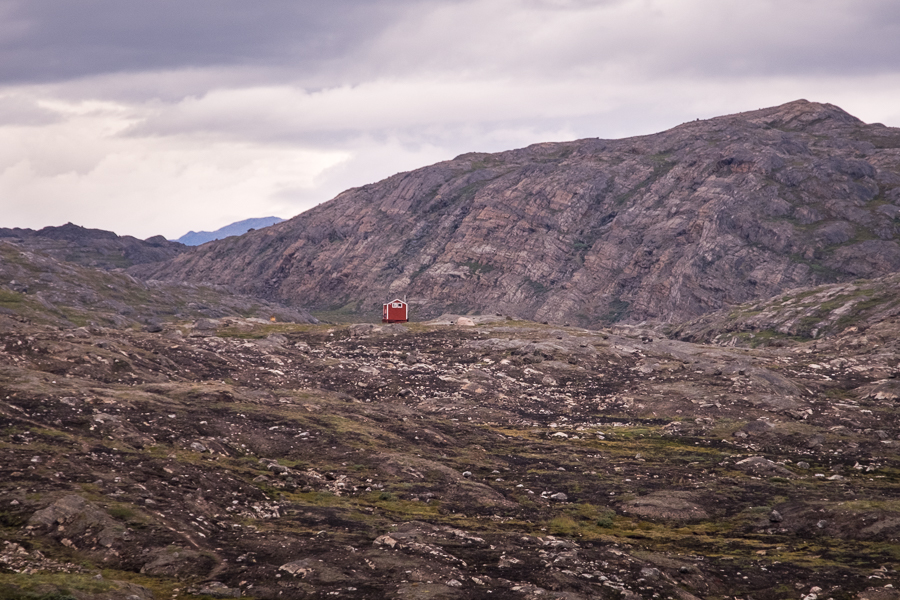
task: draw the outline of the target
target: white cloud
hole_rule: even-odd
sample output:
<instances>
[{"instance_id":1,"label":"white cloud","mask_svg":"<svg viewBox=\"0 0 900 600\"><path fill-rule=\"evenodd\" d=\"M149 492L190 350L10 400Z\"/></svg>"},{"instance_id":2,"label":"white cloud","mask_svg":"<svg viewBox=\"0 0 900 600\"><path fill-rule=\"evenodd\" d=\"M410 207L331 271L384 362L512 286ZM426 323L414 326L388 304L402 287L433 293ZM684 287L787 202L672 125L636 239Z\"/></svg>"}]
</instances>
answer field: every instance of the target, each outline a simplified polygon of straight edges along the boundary
<instances>
[{"instance_id":1,"label":"white cloud","mask_svg":"<svg viewBox=\"0 0 900 600\"><path fill-rule=\"evenodd\" d=\"M134 107L100 103L70 105L57 101L45 101L44 106L54 108L62 118L58 122L40 127L0 127L0 187L5 225L38 227L70 221L143 237L160 233L174 238L187 231L187 224L200 223L214 228L251 215L272 214L291 216L297 207L280 196L286 188L314 192L318 177L327 169L349 157L345 152L237 141L208 140L201 136L131 137L118 135L141 116Z\"/></svg>"}]
</instances>

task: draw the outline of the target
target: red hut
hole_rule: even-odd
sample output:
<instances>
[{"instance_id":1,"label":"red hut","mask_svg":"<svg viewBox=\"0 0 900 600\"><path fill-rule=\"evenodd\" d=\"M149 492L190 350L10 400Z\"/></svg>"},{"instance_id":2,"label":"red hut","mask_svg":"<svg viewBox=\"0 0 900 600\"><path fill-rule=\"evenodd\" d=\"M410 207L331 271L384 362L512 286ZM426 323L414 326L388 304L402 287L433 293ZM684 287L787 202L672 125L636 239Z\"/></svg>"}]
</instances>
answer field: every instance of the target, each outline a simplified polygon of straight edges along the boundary
<instances>
[{"instance_id":1,"label":"red hut","mask_svg":"<svg viewBox=\"0 0 900 600\"><path fill-rule=\"evenodd\" d=\"M396 299L383 305L383 315L382 322L385 323L408 322L408 306L406 302L400 299Z\"/></svg>"}]
</instances>

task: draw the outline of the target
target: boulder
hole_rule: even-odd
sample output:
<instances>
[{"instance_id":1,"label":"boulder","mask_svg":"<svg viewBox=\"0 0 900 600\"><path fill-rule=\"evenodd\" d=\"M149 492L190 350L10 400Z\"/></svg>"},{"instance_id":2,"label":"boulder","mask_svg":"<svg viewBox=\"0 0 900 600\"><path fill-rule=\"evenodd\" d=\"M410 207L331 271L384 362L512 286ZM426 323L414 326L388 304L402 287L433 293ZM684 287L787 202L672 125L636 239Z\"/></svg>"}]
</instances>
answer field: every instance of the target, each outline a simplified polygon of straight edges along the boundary
<instances>
[{"instance_id":1,"label":"boulder","mask_svg":"<svg viewBox=\"0 0 900 600\"><path fill-rule=\"evenodd\" d=\"M192 550L172 546L168 547L155 549L145 555L145 562L139 572L148 575L180 578L204 576L215 566L215 560L208 555Z\"/></svg>"},{"instance_id":2,"label":"boulder","mask_svg":"<svg viewBox=\"0 0 900 600\"><path fill-rule=\"evenodd\" d=\"M92 503L77 495L67 495L57 500L45 508L35 512L28 521L30 525L51 530L56 530L56 537L70 540L77 539L88 530L93 531L89 543L93 544L96 537L96 543L104 547L110 547L124 538L124 527L103 510Z\"/></svg>"},{"instance_id":3,"label":"boulder","mask_svg":"<svg viewBox=\"0 0 900 600\"><path fill-rule=\"evenodd\" d=\"M701 506L697 504L695 495L689 492L673 491L659 491L627 501L622 506L623 512L643 517L677 521L686 521L704 519L709 517L708 513Z\"/></svg>"},{"instance_id":4,"label":"boulder","mask_svg":"<svg viewBox=\"0 0 900 600\"><path fill-rule=\"evenodd\" d=\"M757 435L767 433L774 430L775 426L767 421L762 420L750 421L739 430L749 435Z\"/></svg>"}]
</instances>

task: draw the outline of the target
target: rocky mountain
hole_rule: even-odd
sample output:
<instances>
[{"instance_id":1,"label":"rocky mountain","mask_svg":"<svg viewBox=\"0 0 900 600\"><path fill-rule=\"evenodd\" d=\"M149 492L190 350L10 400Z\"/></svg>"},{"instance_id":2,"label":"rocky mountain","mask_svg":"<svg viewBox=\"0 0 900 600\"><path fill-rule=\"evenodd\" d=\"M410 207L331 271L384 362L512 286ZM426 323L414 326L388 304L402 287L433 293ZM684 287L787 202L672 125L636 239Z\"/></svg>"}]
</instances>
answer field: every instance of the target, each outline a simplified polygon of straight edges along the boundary
<instances>
[{"instance_id":1,"label":"rocky mountain","mask_svg":"<svg viewBox=\"0 0 900 600\"><path fill-rule=\"evenodd\" d=\"M138 264L168 260L187 249L184 245L166 240L163 236L155 236L142 241L131 236L120 236L110 231L82 227L71 223L62 226L45 228L38 230L15 228L0 228L0 241L12 242L19 246L51 255L60 260L86 266L104 269L126 268Z\"/></svg>"},{"instance_id":2,"label":"rocky mountain","mask_svg":"<svg viewBox=\"0 0 900 600\"><path fill-rule=\"evenodd\" d=\"M203 231L199 232L191 231L177 239L177 242L190 246L194 246L203 244L207 242L222 239L231 236L241 235L251 230L264 228L274 224L280 223L284 220L278 217L270 216L271 217L255 218L242 220L223 227L211 232Z\"/></svg>"},{"instance_id":3,"label":"rocky mountain","mask_svg":"<svg viewBox=\"0 0 900 600\"><path fill-rule=\"evenodd\" d=\"M139 277L228 284L243 292L319 309L376 315L382 300L406 294L416 319L445 312L494 311L542 321L589 324L645 320L678 321L801 286L880 276L900 269L900 129L864 123L835 106L800 100L773 108L687 123L658 134L618 140L588 139L562 143L548 143L496 154L473 153L351 190L284 223L191 250L163 263L133 267Z\"/></svg>"}]
</instances>

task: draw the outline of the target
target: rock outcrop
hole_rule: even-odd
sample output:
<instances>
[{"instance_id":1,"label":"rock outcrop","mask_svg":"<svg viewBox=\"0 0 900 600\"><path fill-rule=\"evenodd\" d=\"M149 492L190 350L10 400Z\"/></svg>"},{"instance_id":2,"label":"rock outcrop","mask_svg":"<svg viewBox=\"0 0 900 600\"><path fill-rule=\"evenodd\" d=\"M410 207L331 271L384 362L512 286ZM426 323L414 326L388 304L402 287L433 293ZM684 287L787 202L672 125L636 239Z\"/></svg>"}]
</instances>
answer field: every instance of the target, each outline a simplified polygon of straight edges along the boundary
<instances>
[{"instance_id":1,"label":"rock outcrop","mask_svg":"<svg viewBox=\"0 0 900 600\"><path fill-rule=\"evenodd\" d=\"M651 319L674 322L802 286L880 276L900 270L900 129L866 124L833 105L798 100L781 106L684 124L662 133L619 140L588 139L562 143L547 143L496 154L473 153L355 189L281 224L192 250L164 263L135 266L131 272L141 277L233 285L242 292L319 309L375 314L386 297L407 294L414 319L433 317L443 312L491 311L544 321L588 324Z\"/></svg>"},{"instance_id":2,"label":"rock outcrop","mask_svg":"<svg viewBox=\"0 0 900 600\"><path fill-rule=\"evenodd\" d=\"M120 236L110 231L82 227L71 223L56 227L47 227L37 230L18 228L0 228L0 240L14 243L30 250L38 250L60 260L103 269L124 268L139 264L169 260L188 248L183 244L169 241L159 235L142 240L129 236Z\"/></svg>"},{"instance_id":3,"label":"rock outcrop","mask_svg":"<svg viewBox=\"0 0 900 600\"><path fill-rule=\"evenodd\" d=\"M681 339L697 342L701 341L723 345L763 345L784 343L785 338L812 339L865 331L875 340L879 339L881 329L889 328L900 314L900 273L867 280L857 280L845 283L793 289L775 297L749 303L710 313L689 322L671 326L668 332Z\"/></svg>"}]
</instances>

